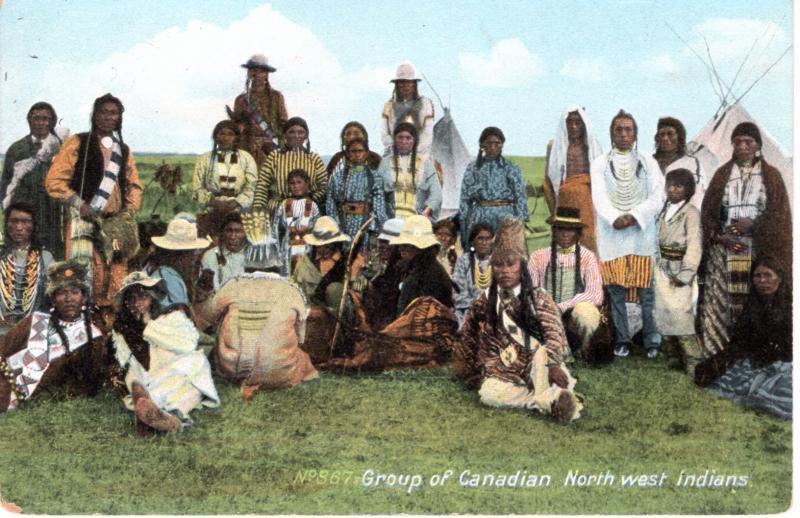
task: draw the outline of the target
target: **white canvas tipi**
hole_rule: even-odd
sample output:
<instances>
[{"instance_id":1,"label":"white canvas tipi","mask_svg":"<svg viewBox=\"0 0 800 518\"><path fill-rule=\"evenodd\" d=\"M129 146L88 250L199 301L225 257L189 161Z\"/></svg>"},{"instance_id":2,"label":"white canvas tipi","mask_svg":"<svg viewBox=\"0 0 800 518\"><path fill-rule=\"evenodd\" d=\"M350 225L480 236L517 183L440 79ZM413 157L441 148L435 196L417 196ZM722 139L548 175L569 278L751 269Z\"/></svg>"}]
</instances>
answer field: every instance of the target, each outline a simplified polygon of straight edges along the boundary
<instances>
[{"instance_id":1,"label":"white canvas tipi","mask_svg":"<svg viewBox=\"0 0 800 518\"><path fill-rule=\"evenodd\" d=\"M719 165L726 163L732 156L731 134L736 126L742 122L752 122L758 126L762 139L762 154L765 161L780 171L784 181L790 201L792 200L792 158L787 156L780 146L763 126L751 116L743 106L740 101L725 108L721 113L711 120L687 146L689 152L701 154L705 150L711 151L717 158ZM708 172L709 182L713 176L714 170Z\"/></svg>"},{"instance_id":2,"label":"white canvas tipi","mask_svg":"<svg viewBox=\"0 0 800 518\"><path fill-rule=\"evenodd\" d=\"M435 124L433 132L432 158L441 166L443 175L442 188L443 200L440 218L451 216L458 211L462 179L466 168L470 160L470 154L457 128L448 108L444 108L444 116Z\"/></svg>"}]
</instances>

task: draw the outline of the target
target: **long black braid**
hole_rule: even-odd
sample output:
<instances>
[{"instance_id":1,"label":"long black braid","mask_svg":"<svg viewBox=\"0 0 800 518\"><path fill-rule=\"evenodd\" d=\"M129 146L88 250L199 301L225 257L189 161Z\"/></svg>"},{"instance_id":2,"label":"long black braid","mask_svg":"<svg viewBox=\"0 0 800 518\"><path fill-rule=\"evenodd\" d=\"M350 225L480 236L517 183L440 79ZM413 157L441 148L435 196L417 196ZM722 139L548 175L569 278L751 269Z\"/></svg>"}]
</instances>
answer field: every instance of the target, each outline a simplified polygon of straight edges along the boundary
<instances>
[{"instance_id":1,"label":"long black braid","mask_svg":"<svg viewBox=\"0 0 800 518\"><path fill-rule=\"evenodd\" d=\"M574 288L573 295L582 292L584 289L584 284L581 273L581 265L580 244L576 241L575 246L574 277ZM552 290L550 291L554 299L558 296L557 287L557 272L558 268L557 257L557 244L554 238L551 242L551 257L549 266L550 268Z\"/></svg>"},{"instance_id":2,"label":"long black braid","mask_svg":"<svg viewBox=\"0 0 800 518\"><path fill-rule=\"evenodd\" d=\"M539 321L535 307L535 291L530 274L524 261L520 259L521 303L521 313L518 318L514 319L515 323L524 331L544 345L545 343L545 333L540 321ZM489 290L488 301L490 309L489 314L489 324L493 330L497 330L500 322L500 317L498 313L495 309L497 307L498 291L497 282L493 280Z\"/></svg>"},{"instance_id":3,"label":"long black braid","mask_svg":"<svg viewBox=\"0 0 800 518\"><path fill-rule=\"evenodd\" d=\"M418 142L418 134L416 128L413 124L406 122L401 122L395 127L393 135L395 137L401 132L407 132L411 134L414 140L414 144L412 148L409 167L412 178L412 186L416 192L416 161ZM395 175L395 186L397 183L399 175L398 153L396 144L393 139L392 149L393 148L392 156Z\"/></svg>"}]
</instances>

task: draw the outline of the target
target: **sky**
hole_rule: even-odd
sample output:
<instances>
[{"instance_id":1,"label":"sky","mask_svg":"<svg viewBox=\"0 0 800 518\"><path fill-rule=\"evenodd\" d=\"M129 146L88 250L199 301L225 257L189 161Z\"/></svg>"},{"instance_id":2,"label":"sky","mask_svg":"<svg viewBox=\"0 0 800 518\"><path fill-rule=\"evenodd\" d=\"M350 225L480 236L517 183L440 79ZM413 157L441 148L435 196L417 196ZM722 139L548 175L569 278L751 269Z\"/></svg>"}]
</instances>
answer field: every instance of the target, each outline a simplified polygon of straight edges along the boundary
<instances>
[{"instance_id":1,"label":"sky","mask_svg":"<svg viewBox=\"0 0 800 518\"><path fill-rule=\"evenodd\" d=\"M609 148L608 124L619 108L634 113L640 129L640 148L651 150L657 119L668 114L683 120L690 138L705 126L720 106L720 95L734 100L792 45L792 3L788 0L762 0L755 6L750 0L682 1L541 0L537 1L336 1L326 0L193 2L156 0L75 1L71 0L5 0L0 8L0 151L27 133L26 112L32 103L45 99L55 106L62 124L74 132L87 131L93 99L109 91L125 103L123 136L134 152L200 153L211 149L211 130L244 87L245 71L240 66L253 53L263 53L278 70L270 76L271 85L284 93L290 116L303 116L309 123L312 149L325 156L338 151L340 130L347 121L360 120L370 132L373 148L378 148L378 129L383 103L390 97L395 68L408 60L428 79L420 84L420 93L434 100L438 118L443 112L434 90L449 109L470 151L477 152L477 137L485 126L499 126L506 134L505 154L543 155L566 105L583 105L604 148ZM787 150L792 149L792 49L743 99L748 112ZM707 63L710 56L720 80L713 78L695 52Z\"/></svg>"}]
</instances>

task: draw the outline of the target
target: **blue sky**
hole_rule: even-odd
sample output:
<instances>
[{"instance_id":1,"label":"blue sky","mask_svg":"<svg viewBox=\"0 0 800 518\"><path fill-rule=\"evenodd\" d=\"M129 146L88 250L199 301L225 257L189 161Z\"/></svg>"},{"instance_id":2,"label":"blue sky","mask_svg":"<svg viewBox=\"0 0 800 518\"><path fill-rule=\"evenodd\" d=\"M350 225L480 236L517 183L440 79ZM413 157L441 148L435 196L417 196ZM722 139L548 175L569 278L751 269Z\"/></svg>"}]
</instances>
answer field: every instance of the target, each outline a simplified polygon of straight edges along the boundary
<instances>
[{"instance_id":1,"label":"blue sky","mask_svg":"<svg viewBox=\"0 0 800 518\"><path fill-rule=\"evenodd\" d=\"M210 148L210 130L243 87L245 73L239 66L254 52L264 52L278 69L270 81L285 94L290 114L304 116L310 122L312 147L323 155L335 152L342 124L355 118L367 126L376 144L379 117L396 65L409 58L448 104L468 147L475 152L481 128L494 124L505 130L507 154L543 154L565 106L575 103L585 106L604 147L608 147L607 122L622 107L636 115L640 128L640 147L650 150L657 117L670 114L683 120L690 137L701 130L720 104L703 65L666 26L667 22L706 59L704 36L723 81L730 82L755 40L755 46L733 89L739 93L792 43L792 4L788 1L760 1L756 10L751 1L480 1L457 2L379 1L247 1L225 2L6 0L0 9L0 148L4 149L27 132L24 116L31 103L47 99L54 104L64 125L77 132L86 130L92 99L110 90L126 104L124 135L135 151L200 152ZM792 143L792 52L743 99L748 111L789 151ZM423 83L420 92L436 100L429 86Z\"/></svg>"}]
</instances>

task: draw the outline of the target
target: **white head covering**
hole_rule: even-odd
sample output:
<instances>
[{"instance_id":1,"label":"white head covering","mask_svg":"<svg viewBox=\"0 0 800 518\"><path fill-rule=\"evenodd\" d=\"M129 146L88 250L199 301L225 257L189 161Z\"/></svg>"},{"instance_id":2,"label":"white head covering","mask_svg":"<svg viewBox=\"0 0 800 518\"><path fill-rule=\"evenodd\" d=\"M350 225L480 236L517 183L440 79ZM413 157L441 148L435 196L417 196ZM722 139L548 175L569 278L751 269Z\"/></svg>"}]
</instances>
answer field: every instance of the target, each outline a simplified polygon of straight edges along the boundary
<instances>
[{"instance_id":1,"label":"white head covering","mask_svg":"<svg viewBox=\"0 0 800 518\"><path fill-rule=\"evenodd\" d=\"M567 152L569 143L566 124L566 119L570 112L578 112L585 126L588 149L588 160L589 164L598 156L603 153L600 143L594 135L592 131L592 127L590 122L583 107L576 105L570 105L564 111L559 121L557 133L553 143L549 158L547 173L557 197L558 190L566 175Z\"/></svg>"}]
</instances>

